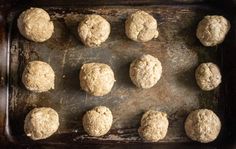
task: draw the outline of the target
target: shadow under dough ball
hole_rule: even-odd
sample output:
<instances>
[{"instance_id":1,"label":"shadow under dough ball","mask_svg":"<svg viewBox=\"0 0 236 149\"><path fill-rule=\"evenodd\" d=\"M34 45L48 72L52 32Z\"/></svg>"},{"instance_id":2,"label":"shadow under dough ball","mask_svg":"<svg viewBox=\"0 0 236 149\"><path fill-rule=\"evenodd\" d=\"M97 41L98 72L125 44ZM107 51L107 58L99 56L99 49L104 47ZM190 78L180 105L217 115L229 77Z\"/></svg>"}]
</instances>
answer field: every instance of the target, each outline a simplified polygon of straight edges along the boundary
<instances>
[{"instance_id":1,"label":"shadow under dough ball","mask_svg":"<svg viewBox=\"0 0 236 149\"><path fill-rule=\"evenodd\" d=\"M82 89L92 95L97 96L102 96L108 94L111 90L113 86L115 81L114 74L111 68L107 64L99 63L87 63L82 66L80 72L80 85Z\"/></svg>"},{"instance_id":2,"label":"shadow under dough ball","mask_svg":"<svg viewBox=\"0 0 236 149\"><path fill-rule=\"evenodd\" d=\"M45 92L51 90L49 89L54 89L54 87L55 75L53 70L50 65L44 62L40 61L31 61L33 62L29 62L25 68L22 75L22 81L26 88L31 91L40 93L41 92Z\"/></svg>"},{"instance_id":3,"label":"shadow under dough ball","mask_svg":"<svg viewBox=\"0 0 236 149\"><path fill-rule=\"evenodd\" d=\"M151 55L147 54L145 54L138 58L131 63L129 71L130 77L132 81L137 87L142 88L150 88L154 86L158 81L160 78L162 73L162 69L161 62L156 58Z\"/></svg>"},{"instance_id":4,"label":"shadow under dough ball","mask_svg":"<svg viewBox=\"0 0 236 149\"><path fill-rule=\"evenodd\" d=\"M198 85L201 89L205 91L209 91L214 89L218 87L221 82L221 74L219 69L218 66L212 63L203 63L199 65L195 72L195 75L196 81Z\"/></svg>"},{"instance_id":5,"label":"shadow under dough ball","mask_svg":"<svg viewBox=\"0 0 236 149\"><path fill-rule=\"evenodd\" d=\"M43 42L49 39L52 35L54 31L54 27L53 23L50 19L50 17L48 13L44 10L40 8L31 8L21 13L17 21L17 25L20 32L24 37L35 42Z\"/></svg>"},{"instance_id":6,"label":"shadow under dough ball","mask_svg":"<svg viewBox=\"0 0 236 149\"><path fill-rule=\"evenodd\" d=\"M80 38L84 45L88 46L89 47L96 47L101 45L101 43L105 42L109 36L111 29L109 22L105 19L99 15L86 15L85 17L80 23L78 27L78 33Z\"/></svg>"},{"instance_id":7,"label":"shadow under dough ball","mask_svg":"<svg viewBox=\"0 0 236 149\"><path fill-rule=\"evenodd\" d=\"M49 137L54 134L57 130L59 126L59 117L57 113L54 109L46 107L43 107L39 108L35 108L28 113L25 119L24 126L24 128L25 134L33 140L38 140L45 139Z\"/></svg>"},{"instance_id":8,"label":"shadow under dough ball","mask_svg":"<svg viewBox=\"0 0 236 149\"><path fill-rule=\"evenodd\" d=\"M152 110L148 110L150 111L145 112L143 116L142 117L141 121L141 125L138 130L140 137L142 138L146 141L151 142L156 142L162 139L166 136L168 130L169 122L167 118L167 114L166 113Z\"/></svg>"},{"instance_id":9,"label":"shadow under dough ball","mask_svg":"<svg viewBox=\"0 0 236 149\"><path fill-rule=\"evenodd\" d=\"M113 117L111 112L110 109L104 106L97 106L91 110L87 111L85 115L83 117L83 126L84 130L89 134L87 135L98 137L98 136L102 136L106 134L110 129L112 125Z\"/></svg>"},{"instance_id":10,"label":"shadow under dough ball","mask_svg":"<svg viewBox=\"0 0 236 149\"><path fill-rule=\"evenodd\" d=\"M158 37L159 33L157 29L157 22L154 17L144 11L138 11L134 13L130 15L129 15L125 23L125 32L128 38L134 41L139 42L146 42L153 39Z\"/></svg>"},{"instance_id":11,"label":"shadow under dough ball","mask_svg":"<svg viewBox=\"0 0 236 149\"><path fill-rule=\"evenodd\" d=\"M185 122L185 131L188 137L195 141L197 141L203 143L207 143L211 142L215 140L219 134L221 128L221 124L220 120L216 114L212 111L207 109L200 109L194 111L189 114Z\"/></svg>"},{"instance_id":12,"label":"shadow under dough ball","mask_svg":"<svg viewBox=\"0 0 236 149\"><path fill-rule=\"evenodd\" d=\"M209 16L205 16L199 23L197 29L196 35L197 37L204 46L215 46L223 42L230 28L230 23L227 19L222 16L212 15L213 16L207 15Z\"/></svg>"}]
</instances>

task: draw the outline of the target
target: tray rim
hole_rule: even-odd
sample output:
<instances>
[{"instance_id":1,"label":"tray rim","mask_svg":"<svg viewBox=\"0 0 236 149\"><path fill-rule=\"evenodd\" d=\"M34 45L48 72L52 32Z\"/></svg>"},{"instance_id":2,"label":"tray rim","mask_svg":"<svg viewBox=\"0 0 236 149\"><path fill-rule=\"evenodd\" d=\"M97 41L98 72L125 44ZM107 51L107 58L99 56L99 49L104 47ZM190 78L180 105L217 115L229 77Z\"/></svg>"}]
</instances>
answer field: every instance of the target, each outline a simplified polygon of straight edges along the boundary
<instances>
[{"instance_id":1,"label":"tray rim","mask_svg":"<svg viewBox=\"0 0 236 149\"><path fill-rule=\"evenodd\" d=\"M6 28L7 24L6 20L1 20L0 18L0 33L3 29L3 34L1 34L1 36L3 40L0 41L0 45L1 49L5 49L1 51L2 53L3 51L6 56L4 57L1 52L1 57L5 58L6 62L6 68L2 62L0 67L5 69L1 69L4 70L3 75L1 73L1 76L6 76L6 79L4 79L4 84L0 86L0 93L1 97L0 98L0 102L3 102L3 96L4 94L5 103L5 107L3 107L2 108L3 104L1 104L1 110L4 108L5 108L5 115L4 119L5 123L4 128L4 134L8 139L11 143L16 143L16 142L11 134L9 127L9 117L8 113L9 99L10 98L9 93L9 73L10 63L9 65L10 59L10 43L11 26L9 27L8 28L6 32ZM180 143L169 143L172 144L182 144ZM191 144L195 144L193 141ZM2 90L2 89L4 89L3 93ZM162 144L162 143L158 143L158 144ZM212 144L211 142L209 145ZM163 143L163 144L167 144L165 143ZM235 142L236 144L236 141L234 141ZM98 4L97 6L99 6ZM214 142L213 144L215 144ZM155 145L157 145L156 143Z\"/></svg>"}]
</instances>

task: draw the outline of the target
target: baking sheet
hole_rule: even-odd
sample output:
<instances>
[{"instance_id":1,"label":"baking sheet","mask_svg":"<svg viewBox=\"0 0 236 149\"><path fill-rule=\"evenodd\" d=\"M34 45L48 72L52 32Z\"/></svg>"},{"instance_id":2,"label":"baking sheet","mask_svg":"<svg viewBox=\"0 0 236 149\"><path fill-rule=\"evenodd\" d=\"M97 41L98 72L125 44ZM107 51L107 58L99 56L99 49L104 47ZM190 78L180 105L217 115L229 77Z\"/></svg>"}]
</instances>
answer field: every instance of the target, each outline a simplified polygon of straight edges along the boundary
<instances>
[{"instance_id":1,"label":"baking sheet","mask_svg":"<svg viewBox=\"0 0 236 149\"><path fill-rule=\"evenodd\" d=\"M27 40L20 35L17 29L16 24L17 13L11 16L13 27L11 41L11 67L10 74L11 84L10 117L11 129L14 136L23 140L27 140L23 130L24 119L27 113L35 107L40 107L44 106L54 108L58 113L60 117L60 127L56 134L47 140L66 135L73 135L70 141L79 142L89 142L93 141L105 143L106 142L141 142L137 132L142 114L149 109L164 111L168 113L168 118L170 123L167 135L161 142L186 142L190 141L186 136L184 130L184 121L189 112L195 109L202 108L209 108L217 112L218 94L218 89L210 92L204 92L199 89L195 81L194 72L199 63L211 61L217 63L217 47L206 48L200 44L195 35L197 24L205 15L214 12L208 8L194 7L180 7L162 6L142 7L108 6L106 7L80 8L68 9L64 8L46 8L50 15L54 23L55 31L51 39L43 43L35 43ZM108 95L101 97L95 97L87 94L81 90L79 83L79 73L81 65L88 62L101 62L110 65L115 74L116 81L112 90ZM132 83L129 77L129 66L132 60L144 54L150 54L157 57L162 62L163 72L161 79L153 88L144 90L136 88ZM43 93L34 93L27 91L21 81L21 75L26 64L33 60L39 60L44 61L50 64L55 72L56 76L55 85L55 90ZM84 46L80 41L77 34L77 25L84 15L93 13L101 15L109 21L111 25L111 33L107 41L97 48L89 48ZM144 43L137 43L128 39L125 34L124 27L124 23L127 15L140 9L146 11L155 17L158 23L159 37L151 41ZM113 114L114 119L111 131L103 137L96 138L90 137L83 131L82 124L82 116L86 111L98 105L103 105L109 107ZM69 140L59 140L62 142Z\"/></svg>"}]
</instances>

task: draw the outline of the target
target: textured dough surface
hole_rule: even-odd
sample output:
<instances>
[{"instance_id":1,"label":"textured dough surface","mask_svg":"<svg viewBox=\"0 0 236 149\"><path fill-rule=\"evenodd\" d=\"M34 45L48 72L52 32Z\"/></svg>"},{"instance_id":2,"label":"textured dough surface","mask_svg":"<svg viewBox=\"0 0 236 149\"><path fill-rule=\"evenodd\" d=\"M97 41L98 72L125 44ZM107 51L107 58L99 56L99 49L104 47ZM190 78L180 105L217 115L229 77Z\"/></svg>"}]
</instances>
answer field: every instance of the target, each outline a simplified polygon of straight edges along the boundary
<instances>
[{"instance_id":1,"label":"textured dough surface","mask_svg":"<svg viewBox=\"0 0 236 149\"><path fill-rule=\"evenodd\" d=\"M168 129L169 123L167 118L167 114L166 113L152 110L149 110L143 115L141 121L141 125L138 130L140 136L146 141L152 142L156 142L162 139L166 136Z\"/></svg>"},{"instance_id":2,"label":"textured dough surface","mask_svg":"<svg viewBox=\"0 0 236 149\"><path fill-rule=\"evenodd\" d=\"M47 40L51 37L54 30L54 26L52 21L50 21L50 17L46 11L40 8L30 8L20 14L19 19L18 17L17 25L20 32L24 37L30 40L37 42L43 42Z\"/></svg>"},{"instance_id":3,"label":"textured dough surface","mask_svg":"<svg viewBox=\"0 0 236 149\"><path fill-rule=\"evenodd\" d=\"M157 22L152 16L147 13L143 11L138 11L128 16L128 17L125 23L125 31L128 38L137 42L146 42L154 38L157 38L159 34L158 30L157 29Z\"/></svg>"},{"instance_id":4,"label":"textured dough surface","mask_svg":"<svg viewBox=\"0 0 236 149\"><path fill-rule=\"evenodd\" d=\"M202 143L206 143L211 142L215 140L219 134L221 128L221 124L220 120L216 114L212 111L207 109L201 109L193 111L189 114L185 122L185 130L188 137L195 141L201 142Z\"/></svg>"},{"instance_id":5,"label":"textured dough surface","mask_svg":"<svg viewBox=\"0 0 236 149\"><path fill-rule=\"evenodd\" d=\"M219 69L218 66L212 63L201 63L196 70L195 75L196 81L198 85L202 90L209 91L214 89L219 86L219 85L221 82L221 74Z\"/></svg>"},{"instance_id":6,"label":"textured dough surface","mask_svg":"<svg viewBox=\"0 0 236 149\"><path fill-rule=\"evenodd\" d=\"M102 45L100 44L106 41L106 40L109 36L111 28L109 22L105 19L99 15L89 15L85 16L84 20L79 24L78 29L78 33L80 37L82 42L87 46L92 47L96 47Z\"/></svg>"},{"instance_id":7,"label":"textured dough surface","mask_svg":"<svg viewBox=\"0 0 236 149\"><path fill-rule=\"evenodd\" d=\"M85 115L83 117L83 126L85 131L91 136L96 136L96 137L105 135L110 129L112 125L113 117L111 112L108 107L102 106L97 106L91 110L87 111Z\"/></svg>"},{"instance_id":8,"label":"textured dough surface","mask_svg":"<svg viewBox=\"0 0 236 149\"><path fill-rule=\"evenodd\" d=\"M211 16L207 15L209 16L206 16L199 22L196 34L197 37L204 46L214 46L219 44L223 42L230 28L230 23L227 19L222 16L213 15Z\"/></svg>"},{"instance_id":9,"label":"textured dough surface","mask_svg":"<svg viewBox=\"0 0 236 149\"><path fill-rule=\"evenodd\" d=\"M36 108L30 111L27 115L25 119L24 126L24 130L26 135L32 139L35 140L45 139L49 137L56 132L59 126L59 117L57 113L54 109L45 107L40 107L42 108Z\"/></svg>"},{"instance_id":10,"label":"textured dough surface","mask_svg":"<svg viewBox=\"0 0 236 149\"><path fill-rule=\"evenodd\" d=\"M111 90L113 86L115 81L114 74L111 68L107 64L99 63L87 63L82 66L80 72L80 85L82 89L92 95L97 96L102 96L108 94Z\"/></svg>"},{"instance_id":11,"label":"textured dough surface","mask_svg":"<svg viewBox=\"0 0 236 149\"><path fill-rule=\"evenodd\" d=\"M25 68L23 73L22 76L22 81L26 88L31 91L36 92L45 92L51 89L54 89L54 85L55 75L53 70L50 65L44 62L40 61L31 61L33 62L29 62Z\"/></svg>"},{"instance_id":12,"label":"textured dough surface","mask_svg":"<svg viewBox=\"0 0 236 149\"><path fill-rule=\"evenodd\" d=\"M162 73L162 69L161 62L156 58L151 55L147 54L143 55L139 58L138 58L131 63L129 73L132 81L137 87L142 88L150 88L154 86L160 78Z\"/></svg>"}]
</instances>

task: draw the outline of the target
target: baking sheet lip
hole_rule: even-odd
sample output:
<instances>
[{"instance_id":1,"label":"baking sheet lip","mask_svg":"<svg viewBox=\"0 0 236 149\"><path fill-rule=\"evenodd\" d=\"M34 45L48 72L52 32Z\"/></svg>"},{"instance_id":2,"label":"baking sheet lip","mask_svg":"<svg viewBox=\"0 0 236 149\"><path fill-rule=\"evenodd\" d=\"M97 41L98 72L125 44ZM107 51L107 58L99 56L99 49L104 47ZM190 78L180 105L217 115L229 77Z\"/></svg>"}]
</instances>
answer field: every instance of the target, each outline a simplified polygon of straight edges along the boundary
<instances>
[{"instance_id":1,"label":"baking sheet lip","mask_svg":"<svg viewBox=\"0 0 236 149\"><path fill-rule=\"evenodd\" d=\"M80 1L76 0L75 4L74 2L73 4L73 0L71 0L67 3L63 1L63 2L58 1L60 2L55 1L51 2L46 0L46 2L44 1L36 1L36 2L33 0L27 3L15 3L15 5L10 5L19 7L28 5L37 6L52 6L50 5L57 6L65 6L69 7L74 6L78 7L79 6L83 7L86 6L90 7L93 6L101 6L105 5L110 6L122 5L127 6L138 6L157 5L201 5L210 3L208 1L200 0L190 1L190 2L182 0L184 1L180 2L182 1L162 1L148 0L150 1L145 0L133 1L121 0L117 1L103 0L102 2L96 1ZM214 4L216 3L211 3Z\"/></svg>"},{"instance_id":2,"label":"baking sheet lip","mask_svg":"<svg viewBox=\"0 0 236 149\"><path fill-rule=\"evenodd\" d=\"M140 9L145 8L143 9L152 8L170 8L168 7L175 8L189 8L204 9L219 10L213 6L210 6L206 4L198 5L200 4L190 4L176 5L170 4L172 5L162 5L164 4L159 5L155 4L147 5L133 5L135 6L129 5L123 5L117 4L119 5L101 5L83 6L62 6L58 5L50 6L43 6L39 8L55 10L65 9L69 11L70 10L72 11L76 9L86 9L107 8L112 7L110 8L115 8L124 7L128 8L132 7L134 9ZM18 14L24 10L33 7L38 7L37 5L33 5L31 6L22 6L15 8L12 9L7 16L8 22L10 21L11 22L17 17L17 13ZM12 18L9 19L9 18L10 14Z\"/></svg>"},{"instance_id":3,"label":"baking sheet lip","mask_svg":"<svg viewBox=\"0 0 236 149\"><path fill-rule=\"evenodd\" d=\"M121 141L115 141L115 140L99 142L94 141L90 141L84 142L80 140L80 141L62 142L56 142L44 140L32 141L34 140L28 140L30 141L22 142L11 142L15 145L18 143L20 143L20 145L28 145L32 146L37 145L50 145L69 146L73 146L78 147L79 145L82 149L83 147L80 146L102 146L102 147L114 145L117 146L127 146L127 145L131 146L140 145L144 146L148 145L157 147L160 146L169 146L167 147L174 145L186 145L192 147L192 146L196 147L197 144L200 147L217 147L219 146L219 142L218 141L214 141L209 143L205 143L205 144L198 142L194 141L184 142L144 142L139 142L135 141L131 142Z\"/></svg>"},{"instance_id":4,"label":"baking sheet lip","mask_svg":"<svg viewBox=\"0 0 236 149\"><path fill-rule=\"evenodd\" d=\"M11 142L11 143L16 142L16 141L13 135L12 134L9 121L9 107L10 91L10 66L11 68L10 64L10 60L11 50L10 52L11 35L12 31L11 33L13 27L13 23L9 24L8 25L7 32L6 36L7 34L7 46L6 48L7 52L6 50L7 56L6 54L7 64L7 71L6 69L7 76L6 93L6 103L5 120L5 132L4 130L5 135L7 138L7 140Z\"/></svg>"}]
</instances>

